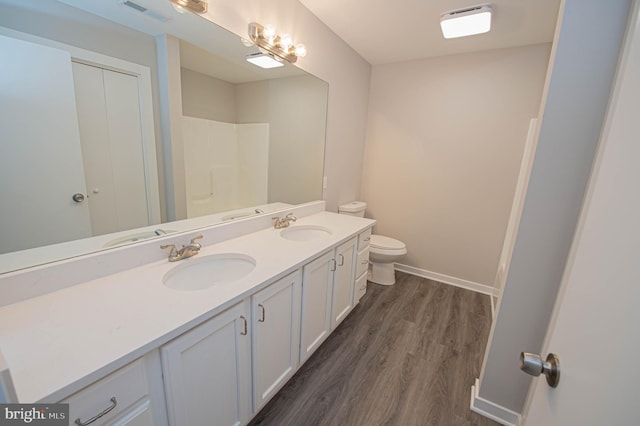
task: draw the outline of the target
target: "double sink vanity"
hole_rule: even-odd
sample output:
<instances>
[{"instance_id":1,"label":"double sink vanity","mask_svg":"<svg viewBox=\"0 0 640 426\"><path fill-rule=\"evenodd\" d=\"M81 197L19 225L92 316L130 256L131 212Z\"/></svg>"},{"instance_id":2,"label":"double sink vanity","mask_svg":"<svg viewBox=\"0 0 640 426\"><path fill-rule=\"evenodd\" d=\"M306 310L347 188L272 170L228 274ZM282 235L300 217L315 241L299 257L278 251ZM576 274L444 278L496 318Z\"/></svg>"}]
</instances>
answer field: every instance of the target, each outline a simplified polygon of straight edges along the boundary
<instances>
[{"instance_id":1,"label":"double sink vanity","mask_svg":"<svg viewBox=\"0 0 640 426\"><path fill-rule=\"evenodd\" d=\"M0 279L0 293L10 296L18 284L41 288L49 267L52 281L59 280L54 268L89 268L92 264L98 272L93 279L74 278L52 290L0 307L0 350L4 356L18 402L69 402L71 423L93 424L188 425L244 425L267 403L351 311L366 288L368 246L373 220L325 212L322 201L291 209L298 221L276 230L268 216L255 217L128 246L65 261L65 265L42 265L39 271L18 271ZM187 245L202 234L196 255L171 263L159 245ZM121 265L110 271L111 264Z\"/></svg>"}]
</instances>

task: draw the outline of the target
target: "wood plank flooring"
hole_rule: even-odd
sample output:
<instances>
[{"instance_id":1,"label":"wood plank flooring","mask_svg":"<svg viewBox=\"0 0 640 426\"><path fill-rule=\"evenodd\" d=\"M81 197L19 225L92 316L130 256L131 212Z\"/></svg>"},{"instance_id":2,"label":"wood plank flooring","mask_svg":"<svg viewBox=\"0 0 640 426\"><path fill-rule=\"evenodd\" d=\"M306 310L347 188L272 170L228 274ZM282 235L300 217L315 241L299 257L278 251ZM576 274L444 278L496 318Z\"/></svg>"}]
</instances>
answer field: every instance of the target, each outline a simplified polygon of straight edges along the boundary
<instances>
[{"instance_id":1,"label":"wood plank flooring","mask_svg":"<svg viewBox=\"0 0 640 426\"><path fill-rule=\"evenodd\" d=\"M479 373L491 323L491 302L488 296L426 279L396 272L398 280L395 286L382 286L369 283L367 292L360 303L289 382L252 420L251 425L325 425L329 426L422 425L498 425L492 421L469 410L471 386Z\"/></svg>"}]
</instances>

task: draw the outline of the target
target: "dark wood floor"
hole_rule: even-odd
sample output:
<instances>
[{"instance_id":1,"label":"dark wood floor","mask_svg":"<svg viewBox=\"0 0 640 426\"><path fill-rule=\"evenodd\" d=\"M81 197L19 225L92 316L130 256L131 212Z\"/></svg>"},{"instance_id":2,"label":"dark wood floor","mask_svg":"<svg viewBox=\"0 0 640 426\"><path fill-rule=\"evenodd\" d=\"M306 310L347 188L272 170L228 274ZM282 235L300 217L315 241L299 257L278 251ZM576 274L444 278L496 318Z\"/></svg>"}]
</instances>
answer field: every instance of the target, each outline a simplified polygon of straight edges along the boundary
<instances>
[{"instance_id":1,"label":"dark wood floor","mask_svg":"<svg viewBox=\"0 0 640 426\"><path fill-rule=\"evenodd\" d=\"M278 394L254 418L251 425L343 425L347 426L404 425L498 425L492 421L469 410L471 387L479 373L491 322L490 297L481 294L398 272L395 286L382 286L369 283L367 293L356 308Z\"/></svg>"}]
</instances>

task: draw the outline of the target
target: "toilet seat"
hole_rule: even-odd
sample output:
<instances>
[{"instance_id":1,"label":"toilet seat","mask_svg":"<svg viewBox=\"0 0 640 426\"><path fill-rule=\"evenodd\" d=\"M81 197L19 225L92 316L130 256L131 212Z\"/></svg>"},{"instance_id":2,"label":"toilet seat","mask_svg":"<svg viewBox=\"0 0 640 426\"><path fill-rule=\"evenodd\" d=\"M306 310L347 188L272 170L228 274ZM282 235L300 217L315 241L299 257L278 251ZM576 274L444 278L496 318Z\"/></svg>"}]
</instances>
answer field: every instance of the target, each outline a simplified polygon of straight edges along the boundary
<instances>
[{"instance_id":1,"label":"toilet seat","mask_svg":"<svg viewBox=\"0 0 640 426\"><path fill-rule=\"evenodd\" d=\"M398 240L389 237L378 235L371 235L370 246L370 251L379 253L384 254L390 254L401 255L407 253L406 245L402 242Z\"/></svg>"}]
</instances>

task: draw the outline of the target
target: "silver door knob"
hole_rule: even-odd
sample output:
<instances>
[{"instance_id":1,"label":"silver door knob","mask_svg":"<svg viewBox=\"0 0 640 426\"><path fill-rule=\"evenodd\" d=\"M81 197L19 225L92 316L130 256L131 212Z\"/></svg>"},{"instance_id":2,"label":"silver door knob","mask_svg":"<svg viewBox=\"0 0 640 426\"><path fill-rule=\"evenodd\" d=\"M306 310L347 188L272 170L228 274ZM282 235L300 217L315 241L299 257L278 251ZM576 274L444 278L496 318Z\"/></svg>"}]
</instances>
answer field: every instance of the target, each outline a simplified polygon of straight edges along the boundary
<instances>
[{"instance_id":1,"label":"silver door knob","mask_svg":"<svg viewBox=\"0 0 640 426\"><path fill-rule=\"evenodd\" d=\"M84 201L85 199L85 198L84 194L80 193L77 193L72 196L73 201L80 203Z\"/></svg>"},{"instance_id":2,"label":"silver door knob","mask_svg":"<svg viewBox=\"0 0 640 426\"><path fill-rule=\"evenodd\" d=\"M541 373L545 375L548 385L554 388L558 386L560 374L559 358L554 353L549 353L545 361L543 361L540 355L525 352L521 352L520 357L520 369L526 373L533 376L539 376Z\"/></svg>"}]
</instances>

